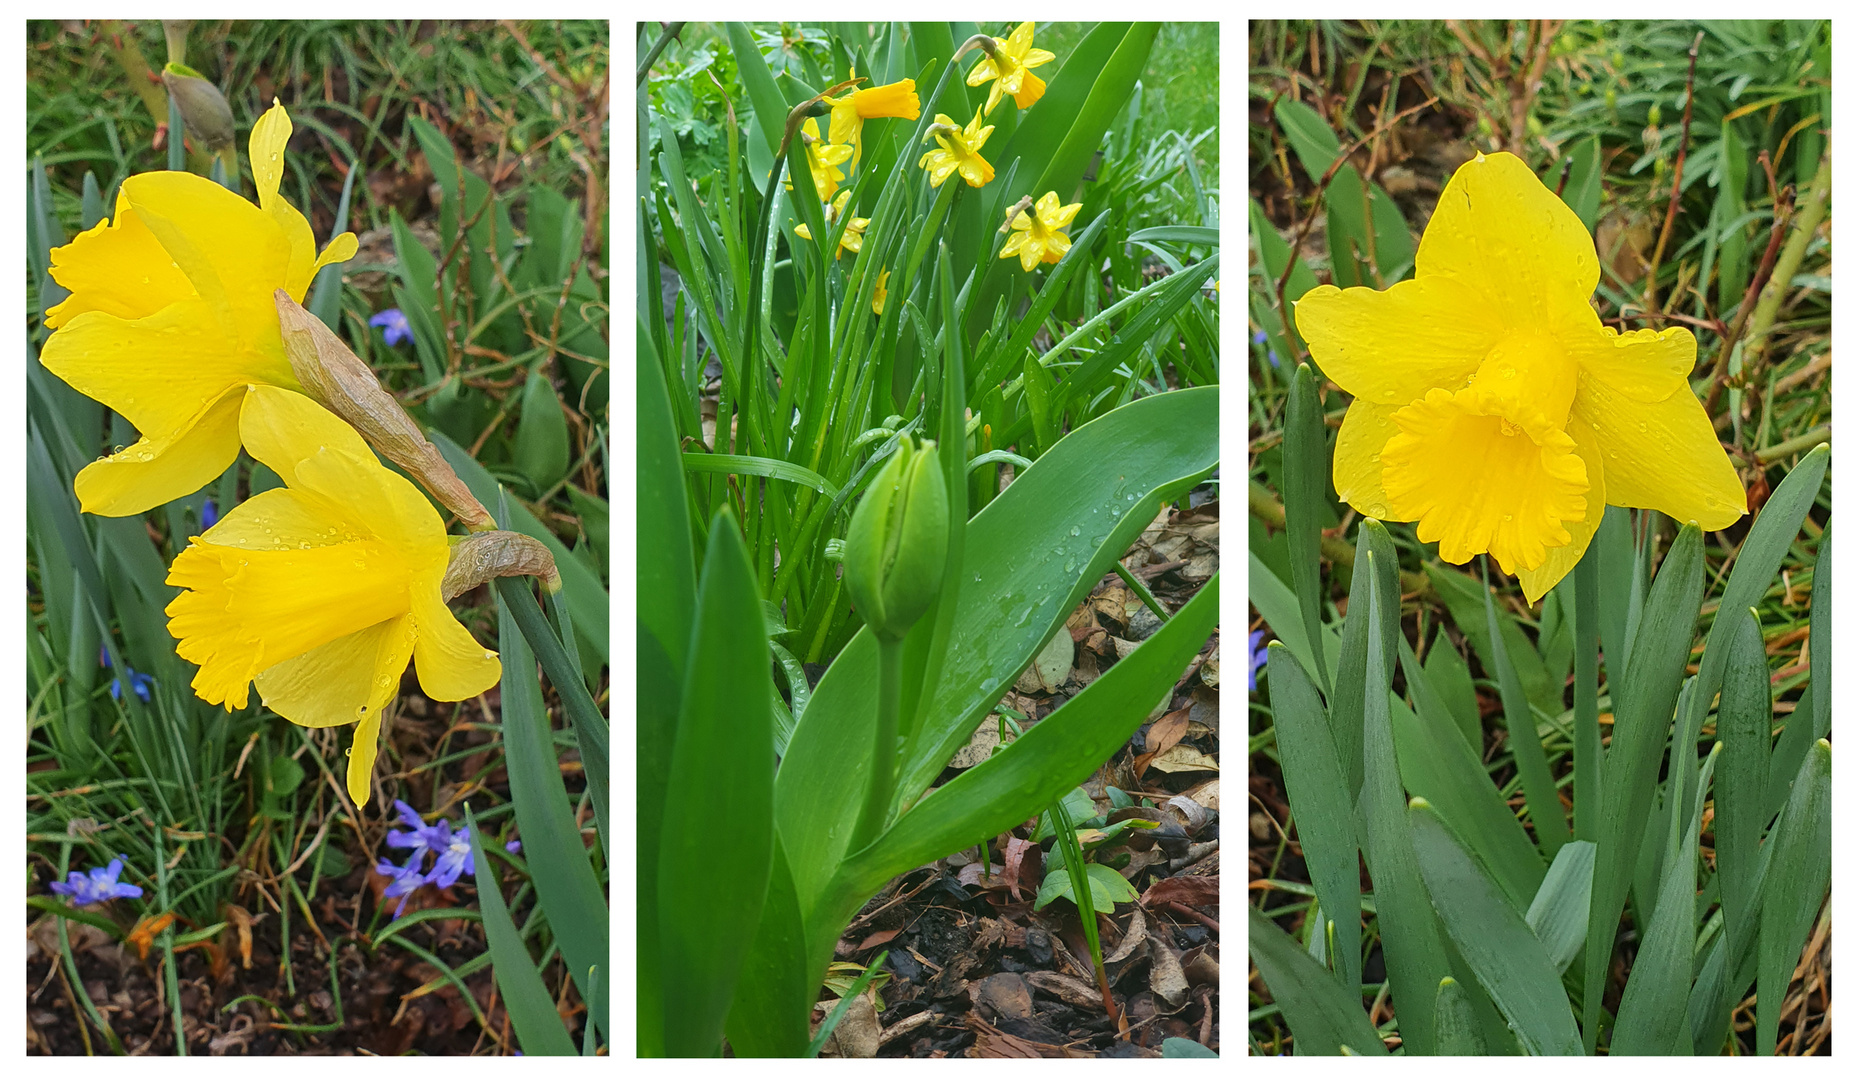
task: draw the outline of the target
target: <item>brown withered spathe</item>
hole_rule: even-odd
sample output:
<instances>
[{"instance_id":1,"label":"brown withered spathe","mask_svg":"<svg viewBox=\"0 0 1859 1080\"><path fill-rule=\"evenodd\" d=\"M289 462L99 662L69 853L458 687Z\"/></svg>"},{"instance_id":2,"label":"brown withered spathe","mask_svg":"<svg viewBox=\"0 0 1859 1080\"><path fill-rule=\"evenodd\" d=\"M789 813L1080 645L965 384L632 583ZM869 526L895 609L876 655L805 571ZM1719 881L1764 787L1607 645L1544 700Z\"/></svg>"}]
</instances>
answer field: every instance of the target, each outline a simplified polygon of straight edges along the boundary
<instances>
[{"instance_id":1,"label":"brown withered spathe","mask_svg":"<svg viewBox=\"0 0 1859 1080\"><path fill-rule=\"evenodd\" d=\"M474 534L495 528L494 520L398 401L381 384L373 372L322 322L280 289L274 293L284 343L293 371L306 393L354 427L378 452L407 471Z\"/></svg>"}]
</instances>

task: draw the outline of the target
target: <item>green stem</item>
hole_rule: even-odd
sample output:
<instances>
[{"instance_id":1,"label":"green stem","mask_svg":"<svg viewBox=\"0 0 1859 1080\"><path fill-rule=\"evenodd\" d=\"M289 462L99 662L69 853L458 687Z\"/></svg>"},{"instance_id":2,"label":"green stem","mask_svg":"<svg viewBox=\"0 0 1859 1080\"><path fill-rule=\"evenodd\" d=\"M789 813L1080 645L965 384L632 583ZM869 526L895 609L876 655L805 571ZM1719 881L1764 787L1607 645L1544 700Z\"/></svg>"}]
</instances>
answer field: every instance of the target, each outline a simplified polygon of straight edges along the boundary
<instances>
[{"instance_id":1,"label":"green stem","mask_svg":"<svg viewBox=\"0 0 1859 1080\"><path fill-rule=\"evenodd\" d=\"M1575 642L1573 700L1574 730L1574 790L1575 838L1596 841L1599 835L1602 764L1602 749L1598 717L1598 548L1592 544L1573 570L1575 600L1574 627Z\"/></svg>"},{"instance_id":2,"label":"green stem","mask_svg":"<svg viewBox=\"0 0 1859 1080\"><path fill-rule=\"evenodd\" d=\"M901 689L903 641L879 638L879 695L870 778L866 799L855 827L849 852L860 851L875 840L885 825L894 793L896 745Z\"/></svg>"}]
</instances>

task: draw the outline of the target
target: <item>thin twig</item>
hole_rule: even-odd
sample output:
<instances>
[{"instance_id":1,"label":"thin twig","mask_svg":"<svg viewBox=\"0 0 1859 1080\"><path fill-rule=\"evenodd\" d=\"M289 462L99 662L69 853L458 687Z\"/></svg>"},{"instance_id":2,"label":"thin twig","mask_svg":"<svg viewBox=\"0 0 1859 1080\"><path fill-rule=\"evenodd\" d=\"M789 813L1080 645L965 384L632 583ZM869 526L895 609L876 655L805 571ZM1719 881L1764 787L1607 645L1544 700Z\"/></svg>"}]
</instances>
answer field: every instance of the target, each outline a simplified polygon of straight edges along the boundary
<instances>
[{"instance_id":1,"label":"thin twig","mask_svg":"<svg viewBox=\"0 0 1859 1080\"><path fill-rule=\"evenodd\" d=\"M1707 415L1712 413L1725 384L1731 355L1749 320L1761 291L1770 278L1792 215L1794 193L1791 185L1783 189L1776 203L1770 239L1756 273L1750 282L1728 334L1724 337L1711 376L1711 384L1704 403ZM1767 154L1764 150L1759 158L1766 168L1769 164Z\"/></svg>"},{"instance_id":2,"label":"thin twig","mask_svg":"<svg viewBox=\"0 0 1859 1080\"><path fill-rule=\"evenodd\" d=\"M1672 232L1679 202L1693 109L1695 72L1699 49L1704 35L1704 31L1698 31L1690 48L1684 112L1671 192L1663 225L1656 244L1647 277L1645 308L1652 311L1661 310L1657 300L1657 276L1660 264Z\"/></svg>"}]
</instances>

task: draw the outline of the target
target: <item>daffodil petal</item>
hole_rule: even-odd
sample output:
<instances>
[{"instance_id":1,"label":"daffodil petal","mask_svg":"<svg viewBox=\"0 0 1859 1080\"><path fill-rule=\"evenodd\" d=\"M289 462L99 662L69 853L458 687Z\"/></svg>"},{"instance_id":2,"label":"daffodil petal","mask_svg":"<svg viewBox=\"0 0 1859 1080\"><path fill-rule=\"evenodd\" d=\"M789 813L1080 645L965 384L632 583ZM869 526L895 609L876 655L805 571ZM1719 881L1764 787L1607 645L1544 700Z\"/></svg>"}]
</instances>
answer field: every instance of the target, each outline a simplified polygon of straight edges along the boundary
<instances>
[{"instance_id":1,"label":"daffodil petal","mask_svg":"<svg viewBox=\"0 0 1859 1080\"><path fill-rule=\"evenodd\" d=\"M226 321L225 331L241 347L250 348L258 341L279 338L273 291L290 276L293 246L274 217L205 177L179 172L151 172L129 177L121 187L134 209L198 292ZM276 349L285 374L290 372L279 340Z\"/></svg>"},{"instance_id":2,"label":"daffodil petal","mask_svg":"<svg viewBox=\"0 0 1859 1080\"><path fill-rule=\"evenodd\" d=\"M1563 334L1561 343L1586 377L1603 382L1614 391L1636 402L1650 403L1661 401L1682 389L1688 394L1687 378L1696 361L1696 341L1690 331L1679 326L1657 331L1647 328L1624 334L1602 326L1589 308L1585 313L1591 325L1586 332Z\"/></svg>"},{"instance_id":3,"label":"daffodil petal","mask_svg":"<svg viewBox=\"0 0 1859 1080\"><path fill-rule=\"evenodd\" d=\"M1056 55L1048 50L1037 48L1030 48L1020 61L1023 67L1030 68L1046 64L1056 59Z\"/></svg>"},{"instance_id":4,"label":"daffodil petal","mask_svg":"<svg viewBox=\"0 0 1859 1080\"><path fill-rule=\"evenodd\" d=\"M220 475L237 459L239 449L238 416L241 391L231 391L205 405L193 419L171 430L144 437L123 451L85 466L75 478L74 487L82 512L114 517L139 514L167 502L190 495Z\"/></svg>"},{"instance_id":5,"label":"daffodil petal","mask_svg":"<svg viewBox=\"0 0 1859 1080\"><path fill-rule=\"evenodd\" d=\"M318 728L357 723L379 713L397 694L400 681L414 650L415 622L411 615L400 615L351 633L277 664L258 674L254 681L266 706L298 726Z\"/></svg>"},{"instance_id":6,"label":"daffodil petal","mask_svg":"<svg viewBox=\"0 0 1859 1080\"><path fill-rule=\"evenodd\" d=\"M359 250L359 241L352 232L344 232L333 239L316 259L309 274L312 279L325 266L343 263L353 258Z\"/></svg>"},{"instance_id":7,"label":"daffodil petal","mask_svg":"<svg viewBox=\"0 0 1859 1080\"><path fill-rule=\"evenodd\" d=\"M1034 21L1024 21L1013 30L1006 42L1005 47L1009 54L1018 57L1025 55L1032 43L1035 29Z\"/></svg>"},{"instance_id":8,"label":"daffodil petal","mask_svg":"<svg viewBox=\"0 0 1859 1080\"><path fill-rule=\"evenodd\" d=\"M102 311L80 315L45 341L40 363L73 388L121 413L142 435L163 441L194 420L208 403L257 379L290 377L279 338L276 358L263 351L243 351L225 340L210 308L201 300L175 302L143 320L127 321Z\"/></svg>"},{"instance_id":9,"label":"daffodil petal","mask_svg":"<svg viewBox=\"0 0 1859 1080\"><path fill-rule=\"evenodd\" d=\"M1539 328L1576 305L1586 306L1599 281L1599 267L1592 239L1578 217L1519 158L1505 152L1481 155L1456 171L1442 194L1416 254L1416 278L1445 275L1489 298L1495 313L1512 328Z\"/></svg>"},{"instance_id":10,"label":"daffodil petal","mask_svg":"<svg viewBox=\"0 0 1859 1080\"><path fill-rule=\"evenodd\" d=\"M252 456L275 471L287 486L297 487L296 471L298 464L331 447L358 459L373 462L373 453L353 428L310 399L300 394L270 386L255 386L245 400L242 421L242 435L245 447Z\"/></svg>"},{"instance_id":11,"label":"daffodil petal","mask_svg":"<svg viewBox=\"0 0 1859 1080\"><path fill-rule=\"evenodd\" d=\"M207 543L256 551L300 550L366 540L367 536L354 529L347 523L330 518L323 500L306 497L303 493L287 488L273 488L251 497L225 513L218 522L198 538Z\"/></svg>"},{"instance_id":12,"label":"daffodil petal","mask_svg":"<svg viewBox=\"0 0 1859 1080\"><path fill-rule=\"evenodd\" d=\"M374 710L358 723L350 749L346 780L347 791L358 808L367 804L372 790L372 770L378 751L382 714L379 710Z\"/></svg>"},{"instance_id":13,"label":"daffodil petal","mask_svg":"<svg viewBox=\"0 0 1859 1080\"><path fill-rule=\"evenodd\" d=\"M1566 431L1585 467L1589 488L1586 513L1582 520L1563 522L1571 538L1569 543L1548 549L1543 563L1534 569L1519 570L1517 575L1528 603L1535 604L1570 572L1580 560L1601 522L1607 504L1604 462L1598 439L1590 425L1578 418L1571 418Z\"/></svg>"},{"instance_id":14,"label":"daffodil petal","mask_svg":"<svg viewBox=\"0 0 1859 1080\"><path fill-rule=\"evenodd\" d=\"M1295 323L1325 375L1358 399L1379 405L1406 405L1424 396L1430 388L1461 388L1506 333L1495 312L1467 287L1452 280L1434 277L1403 281L1380 293L1364 287L1339 289L1333 285L1319 285L1293 304Z\"/></svg>"},{"instance_id":15,"label":"daffodil petal","mask_svg":"<svg viewBox=\"0 0 1859 1080\"><path fill-rule=\"evenodd\" d=\"M413 612L418 628L414 659L422 690L430 698L437 701L461 701L482 693L499 680L502 669L496 653L481 646L443 603L439 589L439 574L431 574L414 583Z\"/></svg>"},{"instance_id":16,"label":"daffodil petal","mask_svg":"<svg viewBox=\"0 0 1859 1080\"><path fill-rule=\"evenodd\" d=\"M1391 417L1404 406L1380 406L1358 399L1349 406L1338 434L1333 459L1333 481L1340 498L1365 516L1381 520L1389 519L1389 500L1382 483L1381 453L1388 441L1398 430Z\"/></svg>"},{"instance_id":17,"label":"daffodil petal","mask_svg":"<svg viewBox=\"0 0 1859 1080\"><path fill-rule=\"evenodd\" d=\"M45 325L57 329L86 311L101 311L131 322L154 314L169 304L196 297L195 290L177 264L125 200L120 198L114 222L102 222L70 242L51 251L51 275L72 294L46 313Z\"/></svg>"},{"instance_id":18,"label":"daffodil petal","mask_svg":"<svg viewBox=\"0 0 1859 1080\"><path fill-rule=\"evenodd\" d=\"M1038 76L1029 71L1023 70L1020 87L1013 94L1017 108L1023 110L1031 108L1045 93L1047 83Z\"/></svg>"},{"instance_id":19,"label":"daffodil petal","mask_svg":"<svg viewBox=\"0 0 1859 1080\"><path fill-rule=\"evenodd\" d=\"M1578 388L1573 413L1592 424L1607 461L1607 501L1619 506L1657 509L1680 522L1695 520L1706 530L1724 529L1747 511L1747 493L1719 442L1708 415L1687 386L1657 403L1636 402L1589 379Z\"/></svg>"},{"instance_id":20,"label":"daffodil petal","mask_svg":"<svg viewBox=\"0 0 1859 1080\"><path fill-rule=\"evenodd\" d=\"M277 197L284 171L283 155L293 130L287 111L274 99L274 105L264 113L255 124L250 137L249 156L261 205L267 205L270 199Z\"/></svg>"}]
</instances>

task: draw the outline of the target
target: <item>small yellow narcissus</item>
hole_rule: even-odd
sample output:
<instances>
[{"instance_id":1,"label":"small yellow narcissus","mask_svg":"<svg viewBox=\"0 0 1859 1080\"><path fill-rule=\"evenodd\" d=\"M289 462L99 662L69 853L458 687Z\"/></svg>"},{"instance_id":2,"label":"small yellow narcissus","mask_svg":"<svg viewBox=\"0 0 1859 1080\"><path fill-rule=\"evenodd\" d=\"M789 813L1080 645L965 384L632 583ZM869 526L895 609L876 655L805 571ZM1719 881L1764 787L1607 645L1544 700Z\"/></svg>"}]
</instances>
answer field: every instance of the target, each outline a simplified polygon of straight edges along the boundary
<instances>
[{"instance_id":1,"label":"small yellow narcissus","mask_svg":"<svg viewBox=\"0 0 1859 1080\"><path fill-rule=\"evenodd\" d=\"M907 435L874 479L853 513L845 542L844 579L858 613L881 641L900 641L940 593L949 535L948 495L933 441L926 440L914 446Z\"/></svg>"},{"instance_id":2,"label":"small yellow narcissus","mask_svg":"<svg viewBox=\"0 0 1859 1080\"><path fill-rule=\"evenodd\" d=\"M1024 271L1031 271L1041 262L1058 263L1070 248L1071 242L1066 231L1081 207L1081 202L1060 206L1056 192L1049 192L1039 198L1030 215L1022 209L1011 222L1013 234L1003 246L1000 258L1010 258L1018 255Z\"/></svg>"},{"instance_id":3,"label":"small yellow narcissus","mask_svg":"<svg viewBox=\"0 0 1859 1080\"><path fill-rule=\"evenodd\" d=\"M852 158L853 150L850 146L832 145L821 140L817 119L809 117L804 123L806 157L811 171L817 195L824 201L832 199L845 175L837 167Z\"/></svg>"},{"instance_id":4,"label":"small yellow narcissus","mask_svg":"<svg viewBox=\"0 0 1859 1080\"><path fill-rule=\"evenodd\" d=\"M172 171L141 173L123 181L114 216L52 252L52 276L72 294L46 314L46 326L56 328L40 355L43 366L73 387L123 415L141 435L131 447L84 467L74 484L83 511L108 516L129 516L195 492L234 462L240 449L239 414L248 386L258 384L301 390L287 359L272 294L280 287L299 302L319 268L351 258L358 247L353 233L341 233L318 256L308 221L278 193L292 126L282 105L275 105L254 125L249 144L259 206L202 176Z\"/></svg>"},{"instance_id":5,"label":"small yellow narcissus","mask_svg":"<svg viewBox=\"0 0 1859 1080\"><path fill-rule=\"evenodd\" d=\"M845 250L857 254L861 249L864 230L870 225L869 219L853 217L847 223L834 253L836 261ZM825 217L829 225L845 213L851 190L841 192L831 205ZM805 239L813 239L809 228L805 223L794 226L795 234Z\"/></svg>"},{"instance_id":6,"label":"small yellow narcissus","mask_svg":"<svg viewBox=\"0 0 1859 1080\"><path fill-rule=\"evenodd\" d=\"M1415 277L1383 291L1319 285L1295 304L1296 324L1326 376L1354 396L1337 437L1333 477L1340 496L1367 517L1416 522L1422 542L1438 541L1441 560L1460 564L1485 551L1519 578L1529 602L1538 600L1577 564L1609 504L1655 509L1708 530L1723 529L1746 512L1746 494L1688 380L1696 355L1695 339L1684 327L1621 333L1602 325L1590 301L1600 278L1594 245L1579 218L1513 154L1480 155L1457 170L1441 196L1415 257Z\"/></svg>"},{"instance_id":7,"label":"small yellow narcissus","mask_svg":"<svg viewBox=\"0 0 1859 1080\"><path fill-rule=\"evenodd\" d=\"M994 39L994 48L971 71L966 80L968 86L977 86L994 79L984 111L991 113L1004 95L1014 96L1016 107L1023 110L1032 106L1044 93L1046 83L1028 69L1048 63L1056 58L1052 52L1032 47L1035 23L1028 21L1019 25L1006 40Z\"/></svg>"},{"instance_id":8,"label":"small yellow narcissus","mask_svg":"<svg viewBox=\"0 0 1859 1080\"><path fill-rule=\"evenodd\" d=\"M882 315L883 309L886 299L888 280L892 272L888 269L881 272L876 284L872 300L872 308L874 315Z\"/></svg>"},{"instance_id":9,"label":"small yellow narcissus","mask_svg":"<svg viewBox=\"0 0 1859 1080\"><path fill-rule=\"evenodd\" d=\"M853 147L852 166L855 171L862 155L862 124L867 119L889 118L916 119L920 116L920 102L914 90L914 80L906 79L894 83L856 90L837 98L825 98L832 108L828 139L834 144L848 144Z\"/></svg>"},{"instance_id":10,"label":"small yellow narcissus","mask_svg":"<svg viewBox=\"0 0 1859 1080\"><path fill-rule=\"evenodd\" d=\"M920 160L919 166L929 171L931 188L938 187L957 171L971 187L982 187L994 178L994 168L979 153L994 129L993 125L981 126L982 111L978 109L974 117L965 128L957 128L954 121L945 114L938 114L927 134L937 142L939 148L925 153Z\"/></svg>"}]
</instances>

